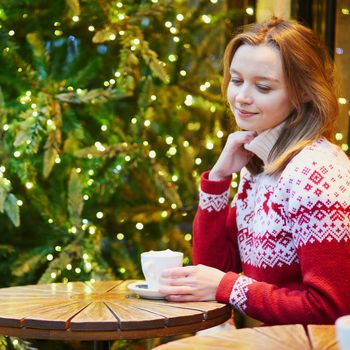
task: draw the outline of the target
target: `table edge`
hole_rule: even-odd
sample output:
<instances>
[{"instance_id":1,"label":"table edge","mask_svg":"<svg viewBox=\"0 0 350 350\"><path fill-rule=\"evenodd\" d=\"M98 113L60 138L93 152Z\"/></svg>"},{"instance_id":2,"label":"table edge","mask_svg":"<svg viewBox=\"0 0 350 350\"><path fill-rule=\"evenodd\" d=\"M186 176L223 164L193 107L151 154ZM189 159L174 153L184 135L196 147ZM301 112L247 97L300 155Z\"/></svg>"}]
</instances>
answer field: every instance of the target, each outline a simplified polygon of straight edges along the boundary
<instances>
[{"instance_id":1,"label":"table edge","mask_svg":"<svg viewBox=\"0 0 350 350\"><path fill-rule=\"evenodd\" d=\"M0 326L0 334L6 336L12 336L24 339L36 339L59 340L97 340L138 339L157 338L182 334L189 334L221 324L228 320L231 316L231 311L223 315L196 323L193 323L176 326L158 328L137 330L98 331L81 331L59 330L38 329L30 328L24 328L6 327Z\"/></svg>"}]
</instances>

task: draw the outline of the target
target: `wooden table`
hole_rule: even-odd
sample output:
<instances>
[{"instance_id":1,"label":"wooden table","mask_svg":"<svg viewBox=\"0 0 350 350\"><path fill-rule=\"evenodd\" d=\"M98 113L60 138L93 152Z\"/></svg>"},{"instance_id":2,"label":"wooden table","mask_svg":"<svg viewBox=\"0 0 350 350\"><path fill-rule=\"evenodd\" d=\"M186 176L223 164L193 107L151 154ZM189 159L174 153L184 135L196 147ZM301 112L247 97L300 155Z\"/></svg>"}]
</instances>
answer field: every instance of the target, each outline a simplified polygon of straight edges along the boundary
<instances>
[{"instance_id":1,"label":"wooden table","mask_svg":"<svg viewBox=\"0 0 350 350\"><path fill-rule=\"evenodd\" d=\"M127 285L135 281L109 281L90 283L75 282L64 284L59 283L55 284L22 286L0 289L0 335L13 336L23 338L66 340L104 340L154 338L191 333L221 324L230 318L231 310L229 306L215 302L170 303L164 300L148 300L142 299L128 290Z\"/></svg>"},{"instance_id":2,"label":"wooden table","mask_svg":"<svg viewBox=\"0 0 350 350\"><path fill-rule=\"evenodd\" d=\"M194 336L175 341L156 347L157 350L215 350L233 349L248 350L263 350L261 349L276 350L339 350L335 336L335 327L328 325L309 325L307 334L302 325L287 325L283 326L260 327L252 328L238 329L228 332L221 332L205 336Z\"/></svg>"}]
</instances>

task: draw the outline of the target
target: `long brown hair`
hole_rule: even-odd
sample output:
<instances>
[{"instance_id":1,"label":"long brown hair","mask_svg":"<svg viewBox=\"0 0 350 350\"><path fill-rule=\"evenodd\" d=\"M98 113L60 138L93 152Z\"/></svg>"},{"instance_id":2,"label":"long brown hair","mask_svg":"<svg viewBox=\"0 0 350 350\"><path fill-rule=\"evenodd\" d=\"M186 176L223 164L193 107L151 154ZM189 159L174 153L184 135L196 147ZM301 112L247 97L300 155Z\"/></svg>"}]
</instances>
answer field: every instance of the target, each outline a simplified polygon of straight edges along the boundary
<instances>
[{"instance_id":1,"label":"long brown hair","mask_svg":"<svg viewBox=\"0 0 350 350\"><path fill-rule=\"evenodd\" d=\"M247 26L244 32L237 35L230 41L226 48L223 61L224 67L224 74L222 86L223 93L225 97L230 79L230 74L229 70L233 56L238 48L242 45L267 45L279 50L287 88L293 108L285 123L280 136L269 154L269 164L263 169L260 159L254 156L247 166L248 170L255 174L264 171L269 174L276 174L281 172L292 158L306 146L322 136L332 141L334 124L338 114L338 105L334 85L334 67L328 52L316 34L310 29L294 21L273 17L267 21Z\"/></svg>"}]
</instances>

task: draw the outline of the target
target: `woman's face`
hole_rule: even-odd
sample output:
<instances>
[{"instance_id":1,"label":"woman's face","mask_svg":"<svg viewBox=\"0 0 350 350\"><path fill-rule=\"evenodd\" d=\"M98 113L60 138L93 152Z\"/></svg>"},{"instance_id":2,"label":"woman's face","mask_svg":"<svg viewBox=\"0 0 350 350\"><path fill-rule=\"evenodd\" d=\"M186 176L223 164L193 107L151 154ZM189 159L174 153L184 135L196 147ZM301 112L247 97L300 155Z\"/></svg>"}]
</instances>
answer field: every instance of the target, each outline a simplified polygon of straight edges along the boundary
<instances>
[{"instance_id":1,"label":"woman's face","mask_svg":"<svg viewBox=\"0 0 350 350\"><path fill-rule=\"evenodd\" d=\"M286 119L292 110L292 104L289 98L282 68L282 64L280 54L278 50L269 46L263 45L255 46L244 44L238 48L233 57L230 67L231 79L227 91L227 98L236 120L237 125L244 130L255 131L258 133L276 126Z\"/></svg>"}]
</instances>

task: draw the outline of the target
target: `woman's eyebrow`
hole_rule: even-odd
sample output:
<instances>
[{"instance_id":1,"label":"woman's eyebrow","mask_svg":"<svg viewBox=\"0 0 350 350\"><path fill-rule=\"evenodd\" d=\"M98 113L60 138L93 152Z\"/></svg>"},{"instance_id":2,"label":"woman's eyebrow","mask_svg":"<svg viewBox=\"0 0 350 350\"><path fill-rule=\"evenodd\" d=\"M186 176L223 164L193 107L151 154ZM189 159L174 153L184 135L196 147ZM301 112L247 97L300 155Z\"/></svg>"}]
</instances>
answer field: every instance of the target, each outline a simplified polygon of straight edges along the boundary
<instances>
[{"instance_id":1,"label":"woman's eyebrow","mask_svg":"<svg viewBox=\"0 0 350 350\"><path fill-rule=\"evenodd\" d=\"M279 82L279 80L275 78L266 76L254 76L255 79L260 80L266 80L274 82ZM233 74L241 75L242 74L238 71L234 69L230 68L230 73Z\"/></svg>"}]
</instances>

